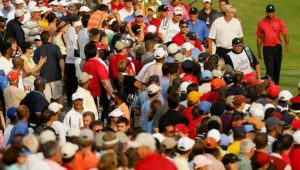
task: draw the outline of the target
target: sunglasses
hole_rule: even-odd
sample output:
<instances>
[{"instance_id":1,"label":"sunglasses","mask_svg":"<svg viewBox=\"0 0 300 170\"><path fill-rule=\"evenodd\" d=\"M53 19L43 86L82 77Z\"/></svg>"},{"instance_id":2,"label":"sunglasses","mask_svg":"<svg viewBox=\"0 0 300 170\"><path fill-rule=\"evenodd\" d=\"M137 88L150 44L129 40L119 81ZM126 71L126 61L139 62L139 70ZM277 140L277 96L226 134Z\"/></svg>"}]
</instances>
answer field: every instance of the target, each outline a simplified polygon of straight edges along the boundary
<instances>
[{"instance_id":1,"label":"sunglasses","mask_svg":"<svg viewBox=\"0 0 300 170\"><path fill-rule=\"evenodd\" d=\"M181 26L181 28L188 28L188 26Z\"/></svg>"},{"instance_id":2,"label":"sunglasses","mask_svg":"<svg viewBox=\"0 0 300 170\"><path fill-rule=\"evenodd\" d=\"M44 2L38 2L38 4L44 4Z\"/></svg>"}]
</instances>

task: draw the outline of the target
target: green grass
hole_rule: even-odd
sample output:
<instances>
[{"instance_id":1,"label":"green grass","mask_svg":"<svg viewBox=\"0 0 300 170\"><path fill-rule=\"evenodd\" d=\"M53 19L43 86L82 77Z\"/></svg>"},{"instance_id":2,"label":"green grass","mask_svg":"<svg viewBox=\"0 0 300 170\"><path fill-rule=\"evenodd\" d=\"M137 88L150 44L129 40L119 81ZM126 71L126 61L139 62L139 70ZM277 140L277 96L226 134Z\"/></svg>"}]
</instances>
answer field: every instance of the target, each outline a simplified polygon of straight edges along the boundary
<instances>
[{"instance_id":1,"label":"green grass","mask_svg":"<svg viewBox=\"0 0 300 170\"><path fill-rule=\"evenodd\" d=\"M265 15L265 9L266 5L271 4L275 4L275 13L278 17L283 19L286 23L290 40L290 45L288 51L284 51L283 56L282 68L281 73L281 79L280 83L281 89L286 89L290 90L294 94L296 94L297 86L300 79L300 9L300 5L299 0L239 0L229 0L233 7L237 8L237 16L241 21L243 29L244 35L244 41L246 45L251 47L256 55L257 54L256 45L256 30L258 21L262 19ZM202 0L198 0L197 2L192 5L199 9L203 8L202 7ZM213 4L213 8L219 11L218 0L212 0ZM261 61L262 74L266 73L265 72L265 67L263 61ZM193 0L183 0L187 3L189 3Z\"/></svg>"}]
</instances>

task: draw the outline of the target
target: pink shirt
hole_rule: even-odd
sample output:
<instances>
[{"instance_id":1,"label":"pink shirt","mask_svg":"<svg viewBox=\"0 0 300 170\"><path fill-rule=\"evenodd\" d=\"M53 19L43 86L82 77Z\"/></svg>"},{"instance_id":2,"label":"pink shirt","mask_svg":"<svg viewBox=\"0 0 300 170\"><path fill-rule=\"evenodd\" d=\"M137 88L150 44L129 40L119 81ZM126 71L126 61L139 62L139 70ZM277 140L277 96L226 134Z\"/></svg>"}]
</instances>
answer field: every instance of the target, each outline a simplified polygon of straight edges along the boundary
<instances>
[{"instance_id":1,"label":"pink shirt","mask_svg":"<svg viewBox=\"0 0 300 170\"><path fill-rule=\"evenodd\" d=\"M266 19L268 18L263 18L258 24L257 30L256 32L257 36L262 37L263 39L263 46L275 46L282 43L281 42L280 33L286 34L287 32L287 28L284 21L275 16L275 17L270 20Z\"/></svg>"},{"instance_id":2,"label":"pink shirt","mask_svg":"<svg viewBox=\"0 0 300 170\"><path fill-rule=\"evenodd\" d=\"M181 7L183 11L183 19L189 20L190 18L188 13L184 5L180 4L179 3L176 7ZM173 16L174 8L176 8L170 4L168 4L168 9L169 9L168 13L168 17L172 18Z\"/></svg>"},{"instance_id":3,"label":"pink shirt","mask_svg":"<svg viewBox=\"0 0 300 170\"><path fill-rule=\"evenodd\" d=\"M51 170L67 170L67 169L63 167L59 164L56 162L49 159L45 159L45 161Z\"/></svg>"}]
</instances>

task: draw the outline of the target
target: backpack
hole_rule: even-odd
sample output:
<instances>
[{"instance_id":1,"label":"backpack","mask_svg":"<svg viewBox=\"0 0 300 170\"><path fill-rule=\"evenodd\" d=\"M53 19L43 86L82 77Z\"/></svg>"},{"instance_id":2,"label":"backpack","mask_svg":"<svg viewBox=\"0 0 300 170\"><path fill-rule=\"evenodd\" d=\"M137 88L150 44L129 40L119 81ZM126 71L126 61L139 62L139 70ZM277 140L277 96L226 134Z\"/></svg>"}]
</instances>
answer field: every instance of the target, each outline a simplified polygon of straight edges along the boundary
<instances>
[{"instance_id":1,"label":"backpack","mask_svg":"<svg viewBox=\"0 0 300 170\"><path fill-rule=\"evenodd\" d=\"M8 85L8 77L6 76L4 71L2 70L0 70L0 87L3 91Z\"/></svg>"}]
</instances>

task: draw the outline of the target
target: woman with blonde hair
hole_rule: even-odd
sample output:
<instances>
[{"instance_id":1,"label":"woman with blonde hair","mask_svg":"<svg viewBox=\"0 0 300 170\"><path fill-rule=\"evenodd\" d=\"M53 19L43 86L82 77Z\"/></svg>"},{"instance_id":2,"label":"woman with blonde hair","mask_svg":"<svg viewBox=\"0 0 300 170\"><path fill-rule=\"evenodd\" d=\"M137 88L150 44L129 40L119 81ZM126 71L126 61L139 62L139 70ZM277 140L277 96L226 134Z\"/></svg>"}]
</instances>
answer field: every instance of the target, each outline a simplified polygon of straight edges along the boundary
<instances>
[{"instance_id":1,"label":"woman with blonde hair","mask_svg":"<svg viewBox=\"0 0 300 170\"><path fill-rule=\"evenodd\" d=\"M99 170L117 170L118 168L118 162L116 153L112 152L108 152L102 156L99 162L97 167L98 169Z\"/></svg>"}]
</instances>

